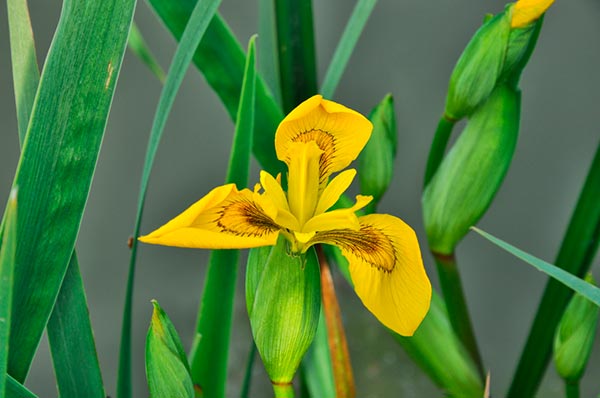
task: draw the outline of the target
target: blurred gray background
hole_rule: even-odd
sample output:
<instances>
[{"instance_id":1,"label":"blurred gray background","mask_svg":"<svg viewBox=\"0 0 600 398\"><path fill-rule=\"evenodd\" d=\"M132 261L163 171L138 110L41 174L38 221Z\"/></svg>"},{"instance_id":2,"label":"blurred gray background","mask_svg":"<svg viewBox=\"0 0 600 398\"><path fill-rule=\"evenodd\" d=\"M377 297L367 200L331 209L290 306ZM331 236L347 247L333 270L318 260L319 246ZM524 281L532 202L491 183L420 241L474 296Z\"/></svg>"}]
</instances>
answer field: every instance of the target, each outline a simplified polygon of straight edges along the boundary
<instances>
[{"instance_id":1,"label":"blurred gray background","mask_svg":"<svg viewBox=\"0 0 600 398\"><path fill-rule=\"evenodd\" d=\"M536 50L522 78L522 110L521 133L513 164L493 204L479 226L544 259L553 261L599 139L598 116L600 108L600 3L594 0L558 1L549 12ZM413 226L425 246L420 203L421 183L430 142L444 102L449 75L457 58L486 13L502 11L504 1L446 0L432 2L380 0L367 24L334 99L365 114L390 91L395 97L398 120L399 147L393 184L379 209L399 216ZM107 392L114 397L121 314L129 257L126 241L133 228L139 182L148 137L161 86L142 63L128 52L124 62L77 246ZM224 180L233 125L217 97L194 67L190 68L171 113L153 171L142 230L148 232L162 224ZM458 256L468 300L486 367L490 370L493 396L502 396L510 380L546 278L538 272L471 233L459 247ZM144 342L151 312L150 299L157 299L172 319L188 348L191 340L209 252L142 245L139 256L135 298L134 331L135 397L147 396L144 371ZM442 395L368 312L346 284L336 278L356 380L358 397L433 397ZM5 6L1 6L0 17L0 198L7 198L19 157ZM320 77L326 68L355 1L344 0L313 1ZM239 279L227 396L238 396L250 339L241 271ZM162 65L167 68L175 49L175 42L143 0L138 2L136 20ZM59 16L61 1L30 1L40 64L48 48ZM221 11L243 45L257 29L257 1L223 1ZM26 385L42 397L57 397L47 342L43 341ZM583 384L582 397L597 396L600 391L600 347L597 343ZM562 397L562 384L551 365L538 396ZM270 387L261 365L256 366L252 396L270 396ZM437 279L431 258L424 250L424 260L435 287Z\"/></svg>"}]
</instances>

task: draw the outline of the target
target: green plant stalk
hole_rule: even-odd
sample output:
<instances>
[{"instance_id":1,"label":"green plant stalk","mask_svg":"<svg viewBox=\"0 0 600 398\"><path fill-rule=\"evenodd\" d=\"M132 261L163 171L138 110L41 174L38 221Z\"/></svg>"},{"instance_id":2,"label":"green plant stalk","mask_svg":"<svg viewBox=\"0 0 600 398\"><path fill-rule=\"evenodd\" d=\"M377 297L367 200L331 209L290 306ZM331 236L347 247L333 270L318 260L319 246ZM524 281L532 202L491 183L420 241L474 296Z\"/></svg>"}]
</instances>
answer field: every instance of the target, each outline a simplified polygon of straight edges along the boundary
<instances>
[{"instance_id":1,"label":"green plant stalk","mask_svg":"<svg viewBox=\"0 0 600 398\"><path fill-rule=\"evenodd\" d=\"M507 396L512 397L516 394L524 396L533 396L540 383L550 359L553 339L555 331L573 293L573 291L551 278L547 283L534 320L510 387ZM600 142L592 163L554 264L568 272L582 278L590 267L600 241L600 181Z\"/></svg>"},{"instance_id":2,"label":"green plant stalk","mask_svg":"<svg viewBox=\"0 0 600 398\"><path fill-rule=\"evenodd\" d=\"M433 177L443 159L446 148L454 126L457 122L455 120L451 119L444 114L440 119L432 142L426 166L423 186L426 187Z\"/></svg>"},{"instance_id":3,"label":"green plant stalk","mask_svg":"<svg viewBox=\"0 0 600 398\"><path fill-rule=\"evenodd\" d=\"M575 380L577 381L565 381L565 394L566 398L579 398L580 396L580 385L579 380Z\"/></svg>"},{"instance_id":4,"label":"green plant stalk","mask_svg":"<svg viewBox=\"0 0 600 398\"><path fill-rule=\"evenodd\" d=\"M117 382L117 398L130 398L132 394L131 369L131 331L133 296L137 250L140 227L151 170L161 137L171 108L186 71L198 45L217 9L221 0L201 0L194 8L172 61L154 118L148 144L140 186L137 210L132 242L125 300L123 311Z\"/></svg>"},{"instance_id":5,"label":"green plant stalk","mask_svg":"<svg viewBox=\"0 0 600 398\"><path fill-rule=\"evenodd\" d=\"M246 365L242 387L240 394L240 398L250 398L250 390L252 378L252 372L254 364L257 351L256 345L253 340L251 340L251 345Z\"/></svg>"},{"instance_id":6,"label":"green plant stalk","mask_svg":"<svg viewBox=\"0 0 600 398\"><path fill-rule=\"evenodd\" d=\"M20 315L12 322L9 362L9 373L18 381L24 380L55 302L72 253L92 178L127 38L135 1L106 1L84 2L73 0L64 2L61 17L45 65L30 117L24 147L13 186L19 186L19 206L23 216L19 223L19 245L16 256L15 293L12 312Z\"/></svg>"},{"instance_id":7,"label":"green plant stalk","mask_svg":"<svg viewBox=\"0 0 600 398\"><path fill-rule=\"evenodd\" d=\"M288 113L300 103L317 92L317 77L312 8L312 0L275 0L275 11L279 65L280 83L284 113Z\"/></svg>"},{"instance_id":8,"label":"green plant stalk","mask_svg":"<svg viewBox=\"0 0 600 398\"><path fill-rule=\"evenodd\" d=\"M438 272L441 288L446 305L450 322L457 336L466 348L477 367L480 376L483 380L484 376L483 363L479 351L474 331L470 317L456 261L455 255L445 255L433 253Z\"/></svg>"},{"instance_id":9,"label":"green plant stalk","mask_svg":"<svg viewBox=\"0 0 600 398\"><path fill-rule=\"evenodd\" d=\"M275 398L294 398L294 392L293 387L291 383L277 384L273 383L273 387L275 395Z\"/></svg>"},{"instance_id":10,"label":"green plant stalk","mask_svg":"<svg viewBox=\"0 0 600 398\"><path fill-rule=\"evenodd\" d=\"M245 58L244 51L225 21L217 13L211 22L194 55L193 62L202 73L209 84L220 98L232 120L236 120L243 77ZM273 145L276 128L284 115L263 80L258 76L256 86L256 105L255 124L253 142L253 153L263 169L274 175L280 172L285 173L285 164L277 159ZM176 39L180 40L181 36L197 0L148 0L152 7Z\"/></svg>"},{"instance_id":11,"label":"green plant stalk","mask_svg":"<svg viewBox=\"0 0 600 398\"><path fill-rule=\"evenodd\" d=\"M347 23L341 38L337 46L322 83L320 92L326 98L332 99L337 87L355 47L367 21L371 14L377 0L358 0L354 8L351 16Z\"/></svg>"},{"instance_id":12,"label":"green plant stalk","mask_svg":"<svg viewBox=\"0 0 600 398\"><path fill-rule=\"evenodd\" d=\"M239 261L239 250L216 250L211 252L204 288L199 310L196 331L198 338L194 342L190 356L192 381L201 389L204 398L225 397L225 390L229 344L233 314L233 306ZM228 183L235 183L238 187L247 186L254 125L254 116L256 77L255 68L255 36L250 40L241 94L240 104L226 181Z\"/></svg>"}]
</instances>

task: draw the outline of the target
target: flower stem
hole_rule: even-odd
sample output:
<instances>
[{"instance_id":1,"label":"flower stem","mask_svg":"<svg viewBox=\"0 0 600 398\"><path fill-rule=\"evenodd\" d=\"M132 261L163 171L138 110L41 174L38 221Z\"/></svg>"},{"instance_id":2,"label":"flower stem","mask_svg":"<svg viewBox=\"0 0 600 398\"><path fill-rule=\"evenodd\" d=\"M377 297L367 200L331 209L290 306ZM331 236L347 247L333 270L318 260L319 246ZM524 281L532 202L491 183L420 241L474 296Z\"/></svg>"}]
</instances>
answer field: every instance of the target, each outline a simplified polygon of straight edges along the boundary
<instances>
[{"instance_id":1,"label":"flower stem","mask_svg":"<svg viewBox=\"0 0 600 398\"><path fill-rule=\"evenodd\" d=\"M424 187L426 187L433 177L439 166L443 158L451 134L456 121L444 115L440 118L430 150L426 167L424 182Z\"/></svg>"},{"instance_id":2,"label":"flower stem","mask_svg":"<svg viewBox=\"0 0 600 398\"><path fill-rule=\"evenodd\" d=\"M273 387L275 395L275 398L294 398L294 392L292 383L282 383L272 382Z\"/></svg>"},{"instance_id":3,"label":"flower stem","mask_svg":"<svg viewBox=\"0 0 600 398\"><path fill-rule=\"evenodd\" d=\"M445 300L451 325L459 339L463 344L469 353L476 365L482 381L484 376L482 360L478 348L475 336L467 306L456 261L454 254L446 255L437 253L433 253L437 268L442 292Z\"/></svg>"},{"instance_id":4,"label":"flower stem","mask_svg":"<svg viewBox=\"0 0 600 398\"><path fill-rule=\"evenodd\" d=\"M573 381L569 381L565 380L565 394L566 398L579 398L580 396L579 380Z\"/></svg>"},{"instance_id":5,"label":"flower stem","mask_svg":"<svg viewBox=\"0 0 600 398\"><path fill-rule=\"evenodd\" d=\"M326 321L328 340L334 378L336 393L336 398L353 398L355 395L355 387L353 375L347 343L342 321L341 314L334 287L329 265L323 249L319 244L316 248L321 270L321 286L323 309Z\"/></svg>"}]
</instances>

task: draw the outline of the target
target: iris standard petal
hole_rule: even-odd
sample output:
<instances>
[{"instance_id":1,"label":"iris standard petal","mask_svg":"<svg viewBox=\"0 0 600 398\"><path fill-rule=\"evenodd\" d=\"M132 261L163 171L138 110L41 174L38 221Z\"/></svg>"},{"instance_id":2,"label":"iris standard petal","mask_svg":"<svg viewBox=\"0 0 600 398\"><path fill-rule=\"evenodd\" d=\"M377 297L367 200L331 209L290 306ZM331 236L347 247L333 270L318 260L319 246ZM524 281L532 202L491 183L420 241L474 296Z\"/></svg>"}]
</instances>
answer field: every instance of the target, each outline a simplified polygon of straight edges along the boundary
<instances>
[{"instance_id":1,"label":"iris standard petal","mask_svg":"<svg viewBox=\"0 0 600 398\"><path fill-rule=\"evenodd\" d=\"M178 216L160 228L148 235L140 237L140 241L147 243L181 247L215 249L228 249L257 247L275 244L281 227L274 221L277 211L274 205L268 199L247 189L238 191L234 184L228 184L214 189Z\"/></svg>"},{"instance_id":2,"label":"iris standard petal","mask_svg":"<svg viewBox=\"0 0 600 398\"><path fill-rule=\"evenodd\" d=\"M280 123L275 136L275 145L278 158L289 165L290 156L289 145L294 142L305 142L314 141L324 152L320 160L320 184L323 188L330 174L344 169L355 159L366 144L370 136L372 129L372 123L362 115L342 105L323 99L319 94L310 98L301 104L294 110Z\"/></svg>"},{"instance_id":3,"label":"iris standard petal","mask_svg":"<svg viewBox=\"0 0 600 398\"><path fill-rule=\"evenodd\" d=\"M318 242L337 245L349 262L349 269L356 292L364 304L383 324L397 333L407 336L412 335L423 319L429 308L431 296L431 285L425 272L417 239L413 230L401 220L390 215L375 214L359 217L360 229L356 231L352 230L334 230L317 233L313 239Z\"/></svg>"}]
</instances>

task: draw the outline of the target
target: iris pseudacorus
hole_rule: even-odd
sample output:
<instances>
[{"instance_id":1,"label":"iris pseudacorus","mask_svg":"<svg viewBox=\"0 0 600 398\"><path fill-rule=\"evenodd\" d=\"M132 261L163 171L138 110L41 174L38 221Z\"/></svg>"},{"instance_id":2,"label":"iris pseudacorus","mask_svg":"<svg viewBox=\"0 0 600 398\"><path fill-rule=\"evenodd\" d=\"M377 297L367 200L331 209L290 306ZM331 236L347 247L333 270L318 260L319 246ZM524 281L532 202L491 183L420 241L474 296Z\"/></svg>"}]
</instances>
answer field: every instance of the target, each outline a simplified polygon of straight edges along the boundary
<instances>
[{"instance_id":1,"label":"iris pseudacorus","mask_svg":"<svg viewBox=\"0 0 600 398\"><path fill-rule=\"evenodd\" d=\"M357 211L369 203L373 197L358 195L353 207L330 210L351 184L356 174L354 169L343 170L359 155L371 135L372 125L364 116L346 107L316 95L301 104L285 117L276 131L275 142L277 157L287 165L287 194L282 188L280 176L274 177L264 170L260 174L260 183L253 189L239 189L232 183L216 188L165 225L150 234L139 238L142 242L170 246L211 249L238 249L275 245L280 234L289 240L290 252L302 254L315 244L336 245L349 262L349 270L355 290L364 304L385 326L402 335L412 335L428 311L431 295L431 286L424 269L418 241L413 230L399 218L385 214L356 215Z\"/></svg>"}]
</instances>

